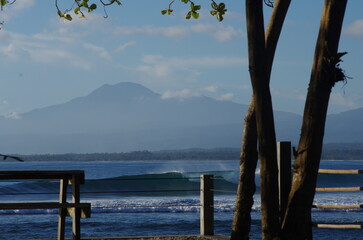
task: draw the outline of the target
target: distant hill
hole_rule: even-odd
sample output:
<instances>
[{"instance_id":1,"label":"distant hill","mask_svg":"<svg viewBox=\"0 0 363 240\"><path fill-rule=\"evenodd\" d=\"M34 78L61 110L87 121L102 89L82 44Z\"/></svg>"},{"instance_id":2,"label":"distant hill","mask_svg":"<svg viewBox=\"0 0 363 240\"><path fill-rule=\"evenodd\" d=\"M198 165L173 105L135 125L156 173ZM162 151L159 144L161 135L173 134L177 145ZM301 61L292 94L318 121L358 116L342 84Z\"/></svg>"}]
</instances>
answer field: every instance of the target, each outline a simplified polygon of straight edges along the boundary
<instances>
[{"instance_id":1,"label":"distant hill","mask_svg":"<svg viewBox=\"0 0 363 240\"><path fill-rule=\"evenodd\" d=\"M43 161L47 162L52 161L154 161L167 160L171 161L176 160L181 160L185 161L192 160L234 160L239 161L240 152L240 148L225 148L203 149L198 148L198 149L165 150L159 151L136 151L112 153L92 153L82 154L78 153L58 154L48 154L26 155L17 155L26 162L37 161ZM363 160L363 143L353 144L346 143L348 144L327 144L323 146L322 160ZM293 155L290 159L294 160Z\"/></svg>"},{"instance_id":2,"label":"distant hill","mask_svg":"<svg viewBox=\"0 0 363 240\"><path fill-rule=\"evenodd\" d=\"M184 99L171 98L165 99L160 95L139 84L124 82L114 85L104 85L92 92L87 96L76 98L66 103L47 107L21 114L19 119L0 118L0 153L38 154L51 153L57 154L67 153L122 152L145 150L153 151L173 149L206 148L240 148L244 115L248 106L227 101L221 101L203 96ZM363 142L363 108L353 111L329 116L326 134L326 142ZM289 140L296 143L300 133L301 119L300 115L279 111L275 111L275 118L278 141L284 141Z\"/></svg>"}]
</instances>

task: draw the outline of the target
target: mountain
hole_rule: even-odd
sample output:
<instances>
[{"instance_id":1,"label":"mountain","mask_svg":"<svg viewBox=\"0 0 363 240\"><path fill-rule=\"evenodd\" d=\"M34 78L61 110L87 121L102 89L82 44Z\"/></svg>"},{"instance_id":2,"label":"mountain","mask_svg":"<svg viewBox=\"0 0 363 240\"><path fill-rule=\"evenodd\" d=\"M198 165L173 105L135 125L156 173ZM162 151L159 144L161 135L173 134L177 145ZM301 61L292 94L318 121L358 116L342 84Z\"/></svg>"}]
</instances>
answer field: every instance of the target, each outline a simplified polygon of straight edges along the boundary
<instances>
[{"instance_id":1,"label":"mountain","mask_svg":"<svg viewBox=\"0 0 363 240\"><path fill-rule=\"evenodd\" d=\"M325 134L325 143L363 143L363 108L357 108L359 109L352 110L337 114L332 114L328 115L327 120Z\"/></svg>"},{"instance_id":2,"label":"mountain","mask_svg":"<svg viewBox=\"0 0 363 240\"><path fill-rule=\"evenodd\" d=\"M38 154L45 153L61 153L120 152L139 150L157 150L199 148L232 147L239 147L241 142L243 119L248 106L227 101L221 101L203 96L184 99L171 98L167 99L145 87L135 83L124 82L114 85L104 85L92 92L87 96L76 98L66 103L47 107L21 114L19 119L0 118L0 153ZM358 125L362 122L363 109L360 110L329 116L329 140L351 139L354 135L356 141L362 141L363 135L347 134L344 129ZM296 141L300 133L301 115L278 111L274 111L278 141ZM349 119L354 116L355 120Z\"/></svg>"}]
</instances>

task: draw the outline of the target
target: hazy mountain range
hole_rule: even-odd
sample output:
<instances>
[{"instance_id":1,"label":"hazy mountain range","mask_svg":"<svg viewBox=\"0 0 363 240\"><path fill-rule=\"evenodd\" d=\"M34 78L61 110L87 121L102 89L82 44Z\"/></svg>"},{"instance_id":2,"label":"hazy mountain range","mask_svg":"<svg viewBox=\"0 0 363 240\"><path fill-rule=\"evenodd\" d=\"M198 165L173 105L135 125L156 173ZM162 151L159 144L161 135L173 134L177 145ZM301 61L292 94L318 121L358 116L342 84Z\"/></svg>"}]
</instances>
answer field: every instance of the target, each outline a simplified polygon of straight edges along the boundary
<instances>
[{"instance_id":1,"label":"hazy mountain range","mask_svg":"<svg viewBox=\"0 0 363 240\"><path fill-rule=\"evenodd\" d=\"M125 82L114 85L104 85L86 96L77 98L65 103L34 110L12 118L6 117L0 117L0 153L38 154L45 153L65 153L122 152L141 150L157 150L199 148L240 147L241 142L243 119L248 106L227 101L221 101L203 96L184 99L172 98L166 98L139 84ZM363 142L363 108L342 113L329 115L327 123L325 142ZM291 141L296 143L300 134L301 116L293 113L275 111L275 118L278 141Z\"/></svg>"}]
</instances>

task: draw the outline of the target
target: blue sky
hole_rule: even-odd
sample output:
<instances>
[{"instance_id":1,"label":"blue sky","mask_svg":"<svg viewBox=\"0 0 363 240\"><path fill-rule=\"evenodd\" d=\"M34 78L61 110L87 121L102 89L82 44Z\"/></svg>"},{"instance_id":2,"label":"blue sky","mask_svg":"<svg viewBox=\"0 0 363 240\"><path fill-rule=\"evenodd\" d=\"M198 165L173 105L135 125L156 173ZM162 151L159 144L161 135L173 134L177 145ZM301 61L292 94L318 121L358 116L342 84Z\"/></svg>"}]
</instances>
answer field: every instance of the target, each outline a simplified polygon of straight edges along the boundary
<instances>
[{"instance_id":1,"label":"blue sky","mask_svg":"<svg viewBox=\"0 0 363 240\"><path fill-rule=\"evenodd\" d=\"M76 97L83 96L104 84L115 84L122 81L139 83L161 94L163 98L185 98L204 95L218 99L248 104L251 96L251 87L248 72L244 1L225 0L228 11L223 22L219 23L215 18L209 15L210 8L207 0L194 1L203 4L200 20L185 20L184 17L189 7L177 0L173 6L173 16L161 16L160 11L168 6L169 0L122 0L123 6L107 8L109 18L104 18L104 13L101 7L82 20L75 16L73 22L66 22L58 17L53 0L18 0L15 4L5 8L0 14L0 21L5 21L0 33L1 76L0 81L0 115L16 118L22 113L33 109L66 102ZM271 89L275 109L302 114L322 8L323 0L313 0L297 1L293 0L286 20L277 51L271 81ZM361 58L363 54L363 0L349 0L340 45L340 51L348 51L348 55L344 56L342 66L351 78L347 85L337 84L332 92L329 113L335 113L363 107L363 66ZM64 9L71 7L71 0L59 0L59 5ZM266 7L265 12L267 21L271 9Z\"/></svg>"}]
</instances>

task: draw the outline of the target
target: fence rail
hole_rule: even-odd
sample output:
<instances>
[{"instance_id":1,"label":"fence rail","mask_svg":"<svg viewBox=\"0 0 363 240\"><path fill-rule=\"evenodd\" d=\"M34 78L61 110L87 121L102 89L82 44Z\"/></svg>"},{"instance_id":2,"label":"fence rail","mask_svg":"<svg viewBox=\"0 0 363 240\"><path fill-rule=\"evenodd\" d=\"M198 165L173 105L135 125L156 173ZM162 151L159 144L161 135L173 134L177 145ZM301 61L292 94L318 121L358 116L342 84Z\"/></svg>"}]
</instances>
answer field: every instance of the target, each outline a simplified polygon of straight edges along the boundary
<instances>
[{"instance_id":1,"label":"fence rail","mask_svg":"<svg viewBox=\"0 0 363 240\"><path fill-rule=\"evenodd\" d=\"M319 228L345 229L362 229L363 225L361 224L336 224L320 223L316 223L312 225ZM362 191L363 187L332 187L330 188L316 188L317 193L318 192L336 192L357 191ZM315 205L311 206L314 208L327 209L361 209L363 208L363 204L357 204L353 205ZM319 173L330 174L363 174L363 170L352 169L348 170L325 169L319 169Z\"/></svg>"},{"instance_id":2,"label":"fence rail","mask_svg":"<svg viewBox=\"0 0 363 240\"><path fill-rule=\"evenodd\" d=\"M338 192L355 191L363 191L363 187L331 187L329 188L316 188L316 192Z\"/></svg>"},{"instance_id":3,"label":"fence rail","mask_svg":"<svg viewBox=\"0 0 363 240\"><path fill-rule=\"evenodd\" d=\"M344 170L328 169L319 169L319 173L337 174L363 174L363 170L359 170L355 169L351 170Z\"/></svg>"}]
</instances>

